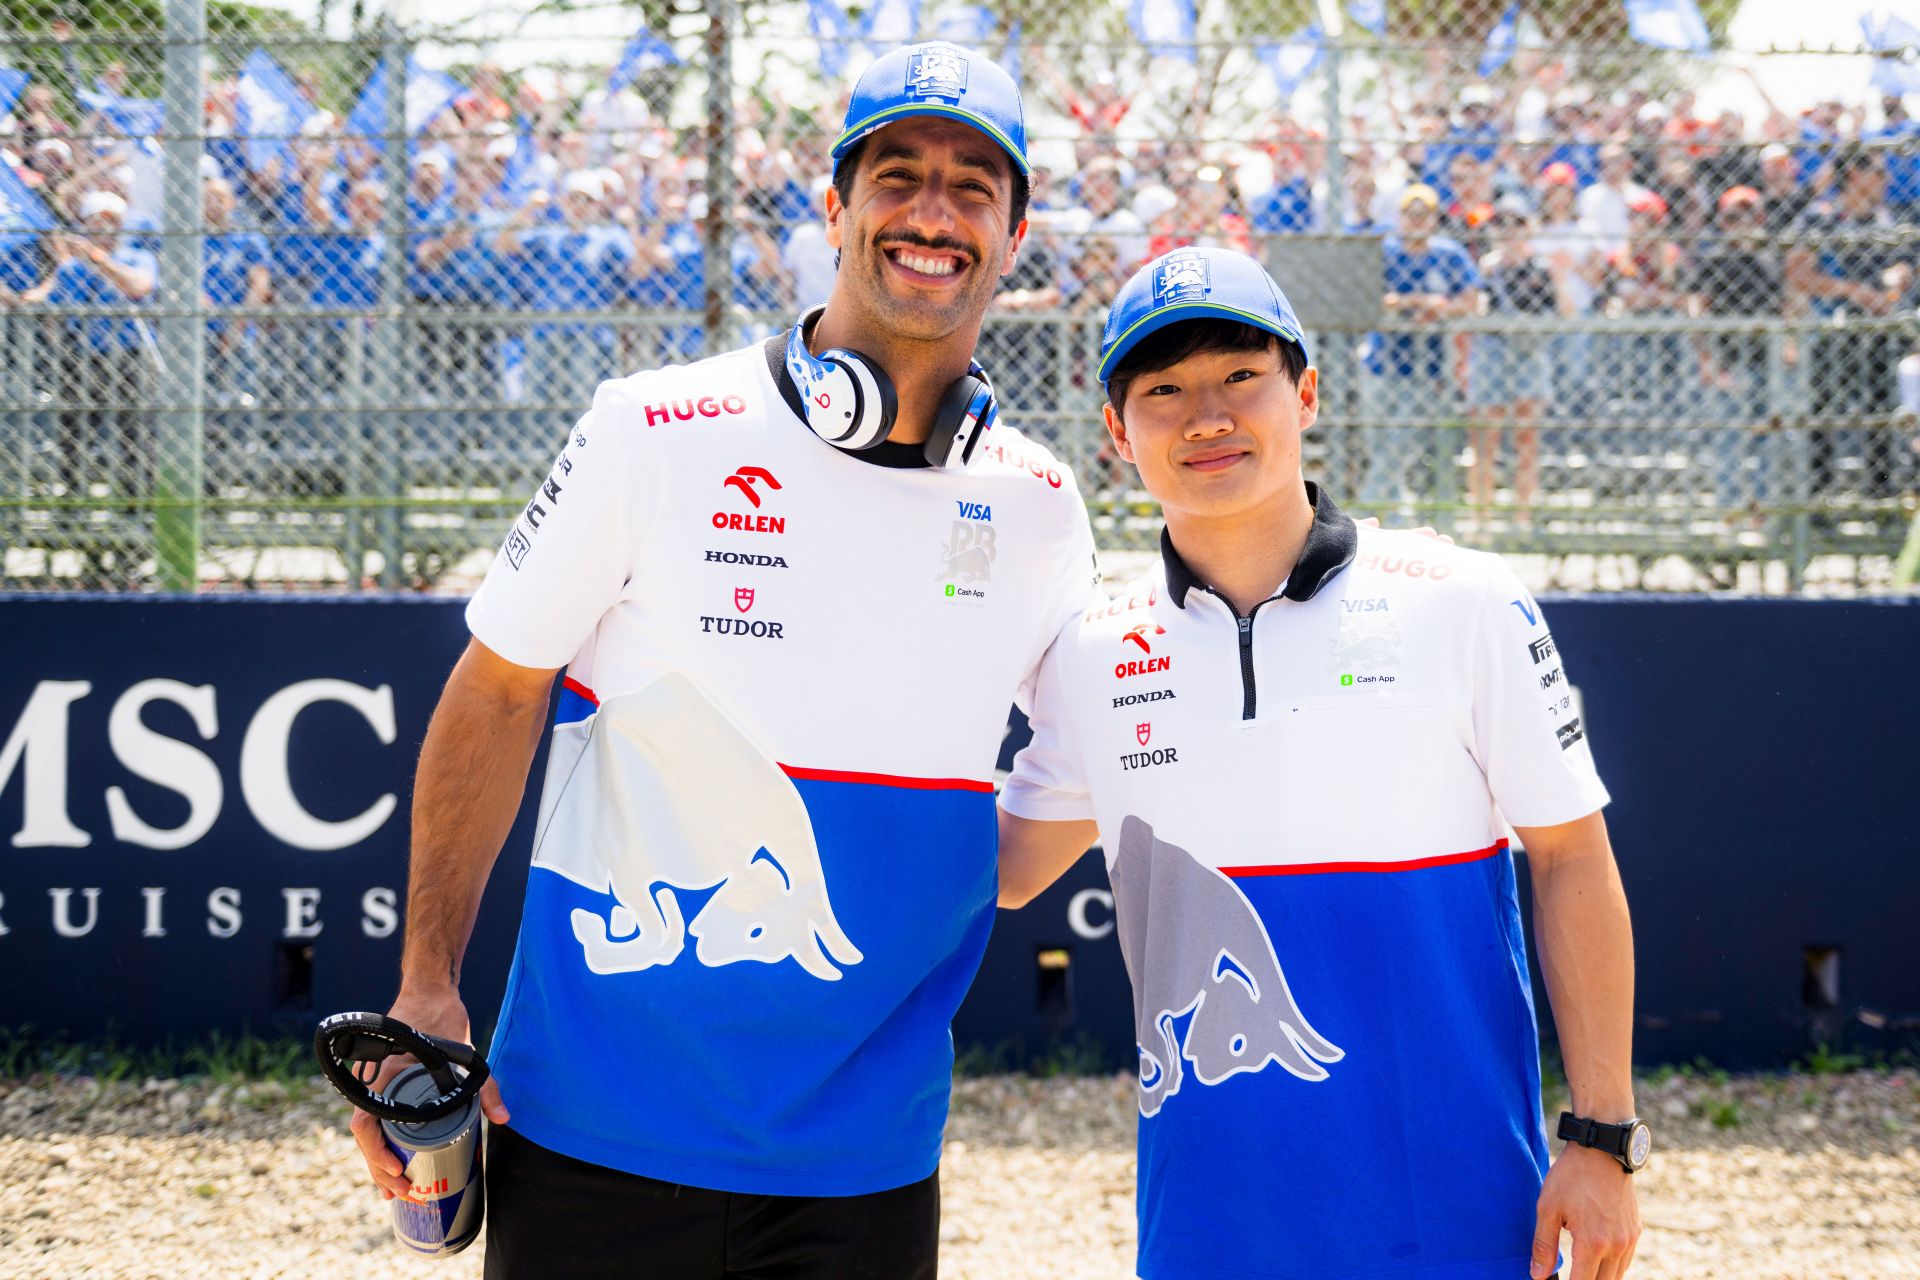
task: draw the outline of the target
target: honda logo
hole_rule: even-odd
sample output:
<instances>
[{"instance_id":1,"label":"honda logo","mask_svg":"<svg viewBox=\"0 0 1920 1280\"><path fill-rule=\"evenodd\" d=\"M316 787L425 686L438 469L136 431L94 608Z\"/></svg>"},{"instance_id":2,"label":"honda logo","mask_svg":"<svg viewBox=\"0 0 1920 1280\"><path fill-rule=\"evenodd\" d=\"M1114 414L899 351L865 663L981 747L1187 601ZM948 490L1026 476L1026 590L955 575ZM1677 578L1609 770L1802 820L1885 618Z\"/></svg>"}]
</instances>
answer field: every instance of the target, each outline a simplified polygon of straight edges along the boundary
<instances>
[{"instance_id":1,"label":"honda logo","mask_svg":"<svg viewBox=\"0 0 1920 1280\"><path fill-rule=\"evenodd\" d=\"M761 506L761 497L754 487L755 482L763 482L770 490L778 490L783 487L768 469L756 466L743 466L723 481L723 485L737 488L755 508Z\"/></svg>"}]
</instances>

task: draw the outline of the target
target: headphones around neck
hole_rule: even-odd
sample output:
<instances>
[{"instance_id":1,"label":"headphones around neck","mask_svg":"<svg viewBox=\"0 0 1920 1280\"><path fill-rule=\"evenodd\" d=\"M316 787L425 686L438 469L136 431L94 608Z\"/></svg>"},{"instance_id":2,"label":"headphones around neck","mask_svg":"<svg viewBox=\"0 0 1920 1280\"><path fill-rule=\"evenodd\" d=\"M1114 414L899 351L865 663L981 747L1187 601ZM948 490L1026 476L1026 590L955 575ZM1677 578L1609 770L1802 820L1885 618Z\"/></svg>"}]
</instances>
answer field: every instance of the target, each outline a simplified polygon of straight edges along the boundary
<instances>
[{"instance_id":1,"label":"headphones around neck","mask_svg":"<svg viewBox=\"0 0 1920 1280\"><path fill-rule=\"evenodd\" d=\"M897 414L897 397L891 380L877 362L852 349L832 348L814 356L804 339L807 326L825 310L819 305L803 314L789 334L784 365L799 394L807 425L822 439L845 451L856 452L873 448L889 439ZM936 409L932 431L923 448L929 465L937 467L965 467L978 443L997 421L997 404L987 373L975 360L967 373L950 385Z\"/></svg>"}]
</instances>

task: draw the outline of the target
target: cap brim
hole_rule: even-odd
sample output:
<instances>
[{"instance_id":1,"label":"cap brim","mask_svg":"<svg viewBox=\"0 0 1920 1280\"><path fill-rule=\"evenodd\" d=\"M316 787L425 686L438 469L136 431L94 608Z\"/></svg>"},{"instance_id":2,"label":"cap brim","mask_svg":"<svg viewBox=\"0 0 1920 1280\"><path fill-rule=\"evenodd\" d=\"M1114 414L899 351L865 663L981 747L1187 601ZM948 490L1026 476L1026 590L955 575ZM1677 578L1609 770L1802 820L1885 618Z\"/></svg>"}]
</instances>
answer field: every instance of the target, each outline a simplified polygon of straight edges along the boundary
<instances>
[{"instance_id":1,"label":"cap brim","mask_svg":"<svg viewBox=\"0 0 1920 1280\"><path fill-rule=\"evenodd\" d=\"M915 103L896 106L873 114L846 129L831 147L830 156L837 160L847 148L878 129L897 120L919 116L938 116L956 120L980 130L1005 151L1023 176L1031 177L1031 167L1025 156L1002 131L983 117L960 108L936 103Z\"/></svg>"},{"instance_id":2,"label":"cap brim","mask_svg":"<svg viewBox=\"0 0 1920 1280\"><path fill-rule=\"evenodd\" d=\"M1124 356L1143 339L1170 324L1210 317L1248 324L1298 345L1304 354L1306 347L1303 335L1286 329L1271 318L1213 302L1176 303L1154 310L1123 332L1100 362L1096 376L1103 386L1109 381L1111 371Z\"/></svg>"}]
</instances>

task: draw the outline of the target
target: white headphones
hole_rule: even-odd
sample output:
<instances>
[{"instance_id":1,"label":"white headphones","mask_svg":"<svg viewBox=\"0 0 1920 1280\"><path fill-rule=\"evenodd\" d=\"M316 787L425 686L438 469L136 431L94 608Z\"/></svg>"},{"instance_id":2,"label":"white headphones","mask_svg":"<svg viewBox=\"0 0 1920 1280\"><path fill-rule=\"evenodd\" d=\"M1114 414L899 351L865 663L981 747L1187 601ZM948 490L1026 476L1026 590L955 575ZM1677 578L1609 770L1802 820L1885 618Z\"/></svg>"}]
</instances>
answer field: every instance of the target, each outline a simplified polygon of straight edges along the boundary
<instances>
[{"instance_id":1,"label":"white headphones","mask_svg":"<svg viewBox=\"0 0 1920 1280\"><path fill-rule=\"evenodd\" d=\"M801 400L807 425L824 440L844 450L858 452L887 441L896 420L897 400L892 381L876 362L856 351L834 347L815 357L804 340L806 327L824 310L823 304L806 311L792 329L786 346L785 367ZM969 372L950 385L936 410L933 429L924 447L930 466L965 467L977 443L997 421L997 405L987 373L977 362L970 362Z\"/></svg>"}]
</instances>

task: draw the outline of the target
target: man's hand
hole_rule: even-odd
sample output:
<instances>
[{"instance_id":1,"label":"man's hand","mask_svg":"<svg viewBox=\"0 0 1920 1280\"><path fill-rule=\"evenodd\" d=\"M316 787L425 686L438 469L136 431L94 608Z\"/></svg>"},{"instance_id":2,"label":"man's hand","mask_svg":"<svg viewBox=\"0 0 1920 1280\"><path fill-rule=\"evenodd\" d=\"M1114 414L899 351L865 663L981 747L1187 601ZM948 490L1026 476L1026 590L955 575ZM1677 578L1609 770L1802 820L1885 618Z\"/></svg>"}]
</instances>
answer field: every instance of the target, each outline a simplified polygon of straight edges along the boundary
<instances>
[{"instance_id":1,"label":"man's hand","mask_svg":"<svg viewBox=\"0 0 1920 1280\"><path fill-rule=\"evenodd\" d=\"M1569 1280L1618 1280L1626 1274L1636 1248L1641 1229L1633 1180L1614 1158L1594 1149L1568 1144L1548 1172L1538 1204L1530 1270L1532 1280L1543 1280L1553 1274L1562 1228L1572 1236L1572 1262Z\"/></svg>"},{"instance_id":2,"label":"man's hand","mask_svg":"<svg viewBox=\"0 0 1920 1280\"><path fill-rule=\"evenodd\" d=\"M449 988L438 994L423 996L402 992L387 1015L425 1033L463 1044L471 1043L468 1016L456 991ZM372 1178L386 1201L410 1191L400 1159L386 1146L379 1119L356 1108L349 1126ZM491 1076L480 1089L479 1099L483 1115L495 1125L507 1125L510 1116L501 1099L497 1078ZM418 1061L411 1056L394 1055L382 1061L373 1083L374 1091L383 1091L405 1067Z\"/></svg>"}]
</instances>

